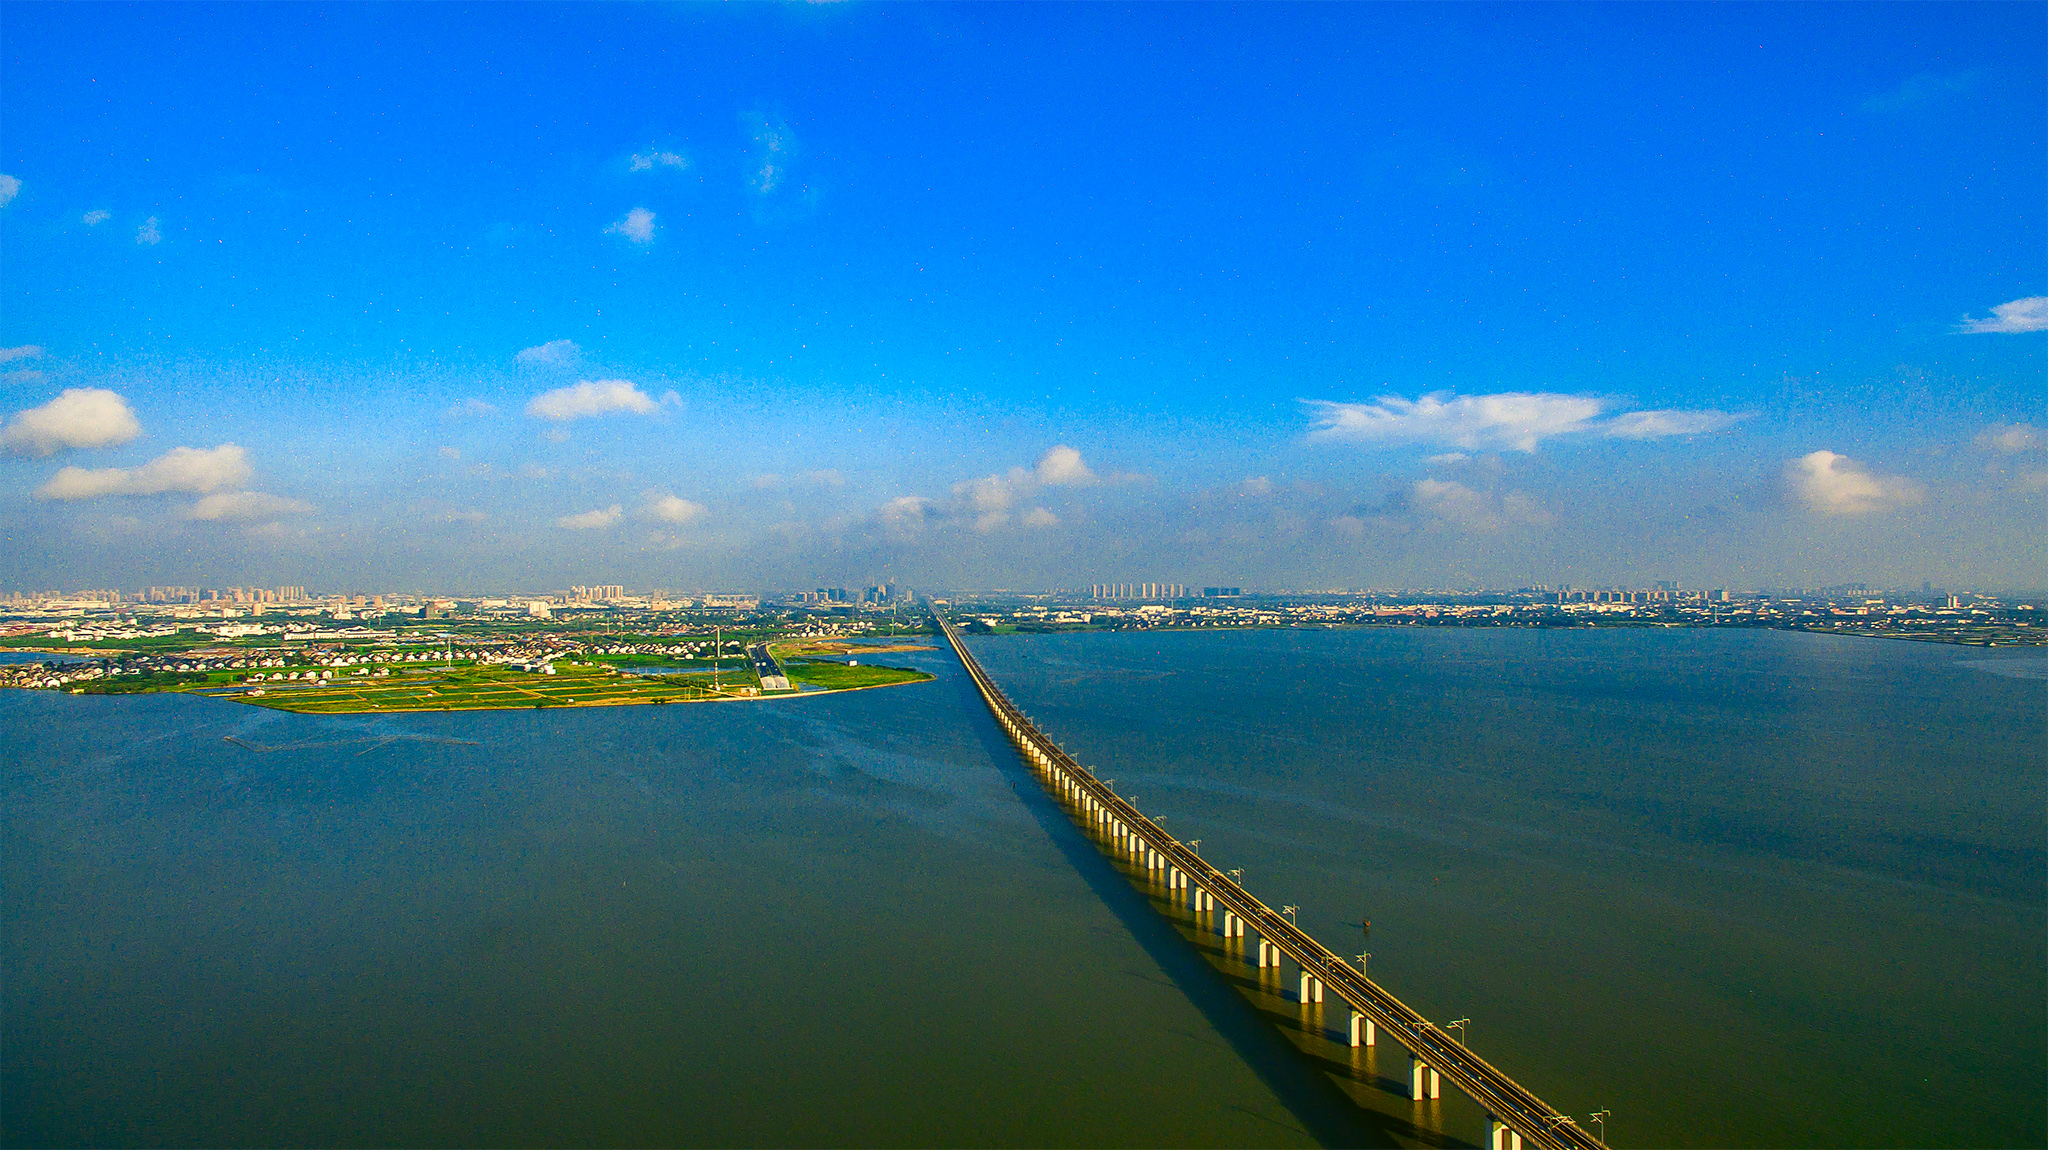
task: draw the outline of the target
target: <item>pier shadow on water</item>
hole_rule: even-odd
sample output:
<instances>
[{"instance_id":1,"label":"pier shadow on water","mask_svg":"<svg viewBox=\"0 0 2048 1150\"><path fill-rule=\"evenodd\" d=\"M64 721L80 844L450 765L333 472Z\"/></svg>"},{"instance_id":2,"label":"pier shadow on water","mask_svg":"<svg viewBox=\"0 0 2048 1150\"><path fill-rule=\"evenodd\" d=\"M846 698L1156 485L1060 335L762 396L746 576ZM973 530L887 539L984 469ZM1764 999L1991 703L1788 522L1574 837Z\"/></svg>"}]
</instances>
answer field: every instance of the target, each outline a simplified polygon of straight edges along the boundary
<instances>
[{"instance_id":1,"label":"pier shadow on water","mask_svg":"<svg viewBox=\"0 0 2048 1150\"><path fill-rule=\"evenodd\" d=\"M966 675L955 681L977 736L1023 805L1058 850L1136 942L1314 1139L1327 1146L1467 1148L1477 1144L1452 1138L1428 1123L1362 1106L1330 1077L1351 1078L1361 1088L1391 1093L1392 1082L1296 1045L1279 1030L1282 1025L1303 1029L1302 1021L1263 1009L1247 995L1257 993L1257 984L1215 966L1201 944L1184 935L1180 924L1164 915L1146 890L1140 889L1112 856L1104 852L1036 778L988 711ZM1312 1045L1329 1045L1327 1033L1304 1035ZM1418 1117L1437 1111L1438 1103L1415 1104ZM1218 951L1221 962L1242 961Z\"/></svg>"}]
</instances>

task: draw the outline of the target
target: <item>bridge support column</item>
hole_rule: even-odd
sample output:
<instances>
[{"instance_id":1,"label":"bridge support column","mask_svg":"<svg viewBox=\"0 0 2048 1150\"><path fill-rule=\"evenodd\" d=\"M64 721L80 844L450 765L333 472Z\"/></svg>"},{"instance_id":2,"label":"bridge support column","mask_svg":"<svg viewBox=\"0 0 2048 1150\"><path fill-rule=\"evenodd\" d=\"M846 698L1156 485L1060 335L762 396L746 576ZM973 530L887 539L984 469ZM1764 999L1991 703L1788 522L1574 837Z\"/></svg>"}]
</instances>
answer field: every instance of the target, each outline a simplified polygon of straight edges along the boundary
<instances>
[{"instance_id":1,"label":"bridge support column","mask_svg":"<svg viewBox=\"0 0 2048 1150\"><path fill-rule=\"evenodd\" d=\"M1487 1123L1487 1138L1485 1144L1488 1150L1522 1150L1522 1136L1489 1113Z\"/></svg>"},{"instance_id":2,"label":"bridge support column","mask_svg":"<svg viewBox=\"0 0 2048 1150\"><path fill-rule=\"evenodd\" d=\"M1439 1073L1411 1053L1410 1057L1411 1069L1411 1100L1441 1099L1441 1082Z\"/></svg>"},{"instance_id":3,"label":"bridge support column","mask_svg":"<svg viewBox=\"0 0 2048 1150\"><path fill-rule=\"evenodd\" d=\"M1315 980L1304 969L1299 976L1298 1003L1306 1005L1313 1001L1312 985Z\"/></svg>"},{"instance_id":4,"label":"bridge support column","mask_svg":"<svg viewBox=\"0 0 2048 1150\"><path fill-rule=\"evenodd\" d=\"M1350 1033L1350 1046L1355 1047L1376 1046L1376 1026L1372 1021L1362 1014L1354 1010L1351 1014Z\"/></svg>"}]
</instances>

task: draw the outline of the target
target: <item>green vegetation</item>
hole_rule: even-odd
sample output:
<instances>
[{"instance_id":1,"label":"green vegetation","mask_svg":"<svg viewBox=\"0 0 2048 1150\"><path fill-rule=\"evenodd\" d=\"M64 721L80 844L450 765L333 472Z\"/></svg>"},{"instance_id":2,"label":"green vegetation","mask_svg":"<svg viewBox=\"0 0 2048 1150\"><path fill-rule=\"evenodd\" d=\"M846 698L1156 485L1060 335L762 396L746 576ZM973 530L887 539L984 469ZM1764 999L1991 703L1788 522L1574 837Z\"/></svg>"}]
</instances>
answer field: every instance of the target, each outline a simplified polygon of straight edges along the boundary
<instances>
[{"instance_id":1,"label":"green vegetation","mask_svg":"<svg viewBox=\"0 0 2048 1150\"><path fill-rule=\"evenodd\" d=\"M759 697L758 681L751 672L730 662L719 674L716 688L709 670L663 675L624 675L608 666L560 661L553 676L496 665L464 664L405 668L387 677L339 673L330 679L247 681L247 671L169 672L97 680L75 688L91 695L176 691L208 694L280 710L318 714L638 705ZM791 680L814 689L849 690L931 679L930 675L913 670L828 663L797 664L790 668ZM261 695L246 694L244 688L261 688ZM641 656L642 661L660 663L657 657ZM792 692L766 692L768 696L797 694ZM269 670L272 676L295 668Z\"/></svg>"},{"instance_id":2,"label":"green vegetation","mask_svg":"<svg viewBox=\"0 0 2048 1150\"><path fill-rule=\"evenodd\" d=\"M914 669L867 665L853 666L837 662L790 661L786 666L787 676L794 683L830 690L847 690L929 680L935 676Z\"/></svg>"}]
</instances>

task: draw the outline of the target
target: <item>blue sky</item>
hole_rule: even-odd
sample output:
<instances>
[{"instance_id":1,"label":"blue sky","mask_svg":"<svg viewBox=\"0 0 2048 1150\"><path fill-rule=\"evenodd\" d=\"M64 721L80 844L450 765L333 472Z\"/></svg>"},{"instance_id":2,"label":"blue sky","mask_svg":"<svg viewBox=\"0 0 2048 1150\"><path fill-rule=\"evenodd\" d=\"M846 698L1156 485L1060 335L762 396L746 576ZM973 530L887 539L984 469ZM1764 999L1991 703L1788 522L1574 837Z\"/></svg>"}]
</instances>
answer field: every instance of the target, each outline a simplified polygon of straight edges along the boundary
<instances>
[{"instance_id":1,"label":"blue sky","mask_svg":"<svg viewBox=\"0 0 2048 1150\"><path fill-rule=\"evenodd\" d=\"M0 355L0 586L297 583L333 588L800 587L892 579L916 585L1051 587L1142 578L1284 587L1839 583L2040 588L2048 475L2043 346L2048 339L2048 6L2016 5L519 6L13 5L0 9Z\"/></svg>"}]
</instances>

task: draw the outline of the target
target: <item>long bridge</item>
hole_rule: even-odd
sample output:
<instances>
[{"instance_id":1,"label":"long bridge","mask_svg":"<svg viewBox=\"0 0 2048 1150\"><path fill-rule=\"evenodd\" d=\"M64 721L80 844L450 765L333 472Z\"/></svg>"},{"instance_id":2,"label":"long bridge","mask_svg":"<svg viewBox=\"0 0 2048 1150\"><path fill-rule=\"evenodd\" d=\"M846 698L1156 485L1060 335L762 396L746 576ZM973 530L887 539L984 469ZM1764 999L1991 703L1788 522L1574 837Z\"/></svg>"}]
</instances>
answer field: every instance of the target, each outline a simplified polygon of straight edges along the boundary
<instances>
[{"instance_id":1,"label":"long bridge","mask_svg":"<svg viewBox=\"0 0 2048 1150\"><path fill-rule=\"evenodd\" d=\"M1601 1150L1605 1144L1367 977L1166 832L1048 738L995 684L961 641L957 628L934 606L933 616L994 716L1050 791L1075 809L1102 843L1162 879L1169 893L1197 914L1222 914L1213 924L1226 938L1257 934L1259 967L1279 967L1284 957L1299 969L1299 1001L1320 1004L1329 992L1351 1008L1351 1045L1374 1045L1381 1030L1409 1051L1411 1098L1440 1098L1443 1079L1477 1103L1489 1115L1483 1145L1491 1150L1521 1150L1528 1148Z\"/></svg>"}]
</instances>

